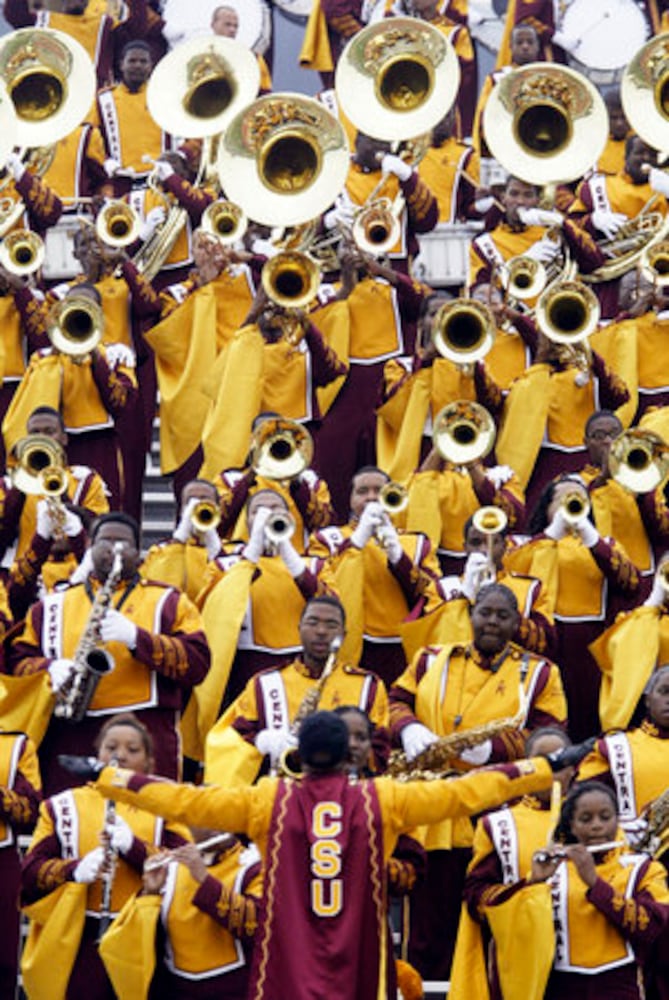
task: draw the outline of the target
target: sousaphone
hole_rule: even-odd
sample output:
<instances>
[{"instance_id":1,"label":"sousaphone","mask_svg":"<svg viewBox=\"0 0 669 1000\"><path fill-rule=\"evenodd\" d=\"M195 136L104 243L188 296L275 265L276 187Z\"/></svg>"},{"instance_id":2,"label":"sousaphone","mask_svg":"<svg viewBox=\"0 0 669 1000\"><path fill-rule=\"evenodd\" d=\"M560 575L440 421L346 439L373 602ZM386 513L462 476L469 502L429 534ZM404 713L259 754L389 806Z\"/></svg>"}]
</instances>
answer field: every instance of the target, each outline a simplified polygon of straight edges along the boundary
<instances>
[{"instance_id":1,"label":"sousaphone","mask_svg":"<svg viewBox=\"0 0 669 1000\"><path fill-rule=\"evenodd\" d=\"M16 136L14 145L27 148L42 147L57 142L71 132L86 116L95 97L96 80L94 67L85 49L69 35L53 29L24 28L13 32L0 39L0 78L4 84L16 114Z\"/></svg>"},{"instance_id":2,"label":"sousaphone","mask_svg":"<svg viewBox=\"0 0 669 1000\"><path fill-rule=\"evenodd\" d=\"M260 82L260 73L255 56L248 48L235 40L220 36L195 37L178 46L160 60L154 69L147 85L147 104L152 117L164 131L186 138L204 138L223 132L233 117L257 95Z\"/></svg>"},{"instance_id":3,"label":"sousaphone","mask_svg":"<svg viewBox=\"0 0 669 1000\"><path fill-rule=\"evenodd\" d=\"M486 141L494 158L511 174L530 184L541 185L571 181L582 176L598 159L608 139L608 116L603 100L593 85L579 73L563 66L542 62L520 67L504 76L492 90L484 111L483 123Z\"/></svg>"},{"instance_id":4,"label":"sousaphone","mask_svg":"<svg viewBox=\"0 0 669 1000\"><path fill-rule=\"evenodd\" d=\"M317 101L296 93L272 93L259 98L239 113L228 126L219 143L218 164L219 182L227 197L240 206L250 219L271 226L292 226L312 220L329 206L344 185L349 165L349 153L343 126Z\"/></svg>"},{"instance_id":5,"label":"sousaphone","mask_svg":"<svg viewBox=\"0 0 669 1000\"><path fill-rule=\"evenodd\" d=\"M625 114L633 131L650 146L662 150L669 150L669 32L665 32L654 37L637 51L626 68L621 83L621 99Z\"/></svg>"},{"instance_id":6,"label":"sousaphone","mask_svg":"<svg viewBox=\"0 0 669 1000\"><path fill-rule=\"evenodd\" d=\"M429 131L446 114L456 98L460 81L459 65L453 47L442 32L428 22L408 17L396 17L370 24L349 40L337 64L335 88L339 105L355 127L371 137L390 141L408 139Z\"/></svg>"}]
</instances>

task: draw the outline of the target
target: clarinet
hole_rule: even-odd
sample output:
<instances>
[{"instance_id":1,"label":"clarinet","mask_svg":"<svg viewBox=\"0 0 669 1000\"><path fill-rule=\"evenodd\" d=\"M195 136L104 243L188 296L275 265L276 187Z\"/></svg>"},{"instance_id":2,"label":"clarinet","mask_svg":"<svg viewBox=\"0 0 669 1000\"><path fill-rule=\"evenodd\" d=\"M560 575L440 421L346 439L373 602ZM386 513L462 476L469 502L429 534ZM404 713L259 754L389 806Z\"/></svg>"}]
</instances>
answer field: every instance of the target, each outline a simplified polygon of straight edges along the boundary
<instances>
[{"instance_id":1,"label":"clarinet","mask_svg":"<svg viewBox=\"0 0 669 1000\"><path fill-rule=\"evenodd\" d=\"M101 877L102 887L102 894L97 941L98 945L112 922L111 910L113 886L118 859L118 850L112 847L111 837L105 850L104 863ZM107 830L114 825L116 814L116 803L112 800L105 800L104 830Z\"/></svg>"}]
</instances>

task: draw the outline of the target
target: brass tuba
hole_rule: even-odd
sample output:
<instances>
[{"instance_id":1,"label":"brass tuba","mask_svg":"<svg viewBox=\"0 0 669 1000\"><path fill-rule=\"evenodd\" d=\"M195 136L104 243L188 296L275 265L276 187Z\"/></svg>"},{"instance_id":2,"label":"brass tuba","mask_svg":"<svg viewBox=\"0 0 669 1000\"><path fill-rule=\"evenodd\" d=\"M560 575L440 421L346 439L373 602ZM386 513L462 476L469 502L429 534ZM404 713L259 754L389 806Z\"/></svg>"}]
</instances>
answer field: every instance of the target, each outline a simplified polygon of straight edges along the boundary
<instances>
[{"instance_id":1,"label":"brass tuba","mask_svg":"<svg viewBox=\"0 0 669 1000\"><path fill-rule=\"evenodd\" d=\"M543 62L522 66L503 76L491 92L484 111L483 124L486 141L494 158L511 174L529 183L539 185L571 181L582 176L601 154L608 137L608 115L602 98L596 89L584 76L569 68Z\"/></svg>"},{"instance_id":2,"label":"brass tuba","mask_svg":"<svg viewBox=\"0 0 669 1000\"><path fill-rule=\"evenodd\" d=\"M494 420L488 411L478 403L463 400L459 400L448 404L440 410L434 420L433 445L444 460L456 466L466 466L483 460L492 449L496 434Z\"/></svg>"},{"instance_id":3,"label":"brass tuba","mask_svg":"<svg viewBox=\"0 0 669 1000\"><path fill-rule=\"evenodd\" d=\"M14 230L4 237L0 246L0 266L12 274L23 277L33 274L43 266L45 251L44 242L36 232L28 229Z\"/></svg>"},{"instance_id":4,"label":"brass tuba","mask_svg":"<svg viewBox=\"0 0 669 1000\"><path fill-rule=\"evenodd\" d=\"M254 431L249 462L259 477L276 480L290 480L301 474L311 463L313 452L313 442L311 436L304 426L295 421L281 417L265 419Z\"/></svg>"},{"instance_id":5,"label":"brass tuba","mask_svg":"<svg viewBox=\"0 0 669 1000\"><path fill-rule=\"evenodd\" d=\"M177 46L157 63L147 84L147 105L153 118L164 131L185 138L204 138L224 132L233 117L257 96L260 82L260 73L255 56L246 46L233 39L215 35L190 39Z\"/></svg>"},{"instance_id":6,"label":"brass tuba","mask_svg":"<svg viewBox=\"0 0 669 1000\"><path fill-rule=\"evenodd\" d=\"M453 48L442 32L428 22L408 17L387 18L367 26L349 40L337 64L335 80L335 89L339 106L357 129L374 138L389 140L408 139L429 131L448 111L456 97L460 81L459 64Z\"/></svg>"},{"instance_id":7,"label":"brass tuba","mask_svg":"<svg viewBox=\"0 0 669 1000\"><path fill-rule=\"evenodd\" d=\"M576 280L553 284L542 293L536 305L535 315L538 328L546 337L554 343L571 346L584 343L597 328L600 315L600 307L597 298L591 289Z\"/></svg>"},{"instance_id":8,"label":"brass tuba","mask_svg":"<svg viewBox=\"0 0 669 1000\"><path fill-rule=\"evenodd\" d=\"M653 36L632 58L623 73L620 92L622 104L631 129L652 148L664 150L669 148L669 31Z\"/></svg>"},{"instance_id":9,"label":"brass tuba","mask_svg":"<svg viewBox=\"0 0 669 1000\"><path fill-rule=\"evenodd\" d=\"M267 296L276 304L287 309L300 309L306 307L316 296L320 286L321 276L319 266L308 254L294 250L285 250L268 259L263 266L261 274L261 282Z\"/></svg>"},{"instance_id":10,"label":"brass tuba","mask_svg":"<svg viewBox=\"0 0 669 1000\"><path fill-rule=\"evenodd\" d=\"M101 242L114 248L121 248L129 246L139 238L139 232L140 228L138 215L130 205L121 199L112 199L105 203L99 211L95 221L96 234Z\"/></svg>"},{"instance_id":11,"label":"brass tuba","mask_svg":"<svg viewBox=\"0 0 669 1000\"><path fill-rule=\"evenodd\" d=\"M221 245L226 246L234 243L242 238L247 228L247 220L245 214L241 208L233 202L222 199L218 199L207 206L201 218L200 227L204 232L216 238Z\"/></svg>"},{"instance_id":12,"label":"brass tuba","mask_svg":"<svg viewBox=\"0 0 669 1000\"><path fill-rule=\"evenodd\" d=\"M348 144L342 125L316 100L292 93L272 93L259 98L238 114L229 125L220 141L217 164L220 184L228 196L253 220L272 226L293 226L312 220L327 208L344 186L349 166Z\"/></svg>"},{"instance_id":13,"label":"brass tuba","mask_svg":"<svg viewBox=\"0 0 669 1000\"><path fill-rule=\"evenodd\" d=\"M623 432L612 442L608 457L609 470L613 479L627 489L634 493L644 493L653 491L664 481L669 471L669 448L658 434L638 428L632 428Z\"/></svg>"},{"instance_id":14,"label":"brass tuba","mask_svg":"<svg viewBox=\"0 0 669 1000\"><path fill-rule=\"evenodd\" d=\"M444 303L435 314L433 322L433 342L440 355L458 365L468 365L482 359L490 350L494 341L495 323L491 310L481 302L468 298L462 298Z\"/></svg>"},{"instance_id":15,"label":"brass tuba","mask_svg":"<svg viewBox=\"0 0 669 1000\"><path fill-rule=\"evenodd\" d=\"M57 352L81 360L95 349L102 339L104 327L104 317L101 307L87 296L72 294L53 306L49 319L48 335L52 345Z\"/></svg>"}]
</instances>

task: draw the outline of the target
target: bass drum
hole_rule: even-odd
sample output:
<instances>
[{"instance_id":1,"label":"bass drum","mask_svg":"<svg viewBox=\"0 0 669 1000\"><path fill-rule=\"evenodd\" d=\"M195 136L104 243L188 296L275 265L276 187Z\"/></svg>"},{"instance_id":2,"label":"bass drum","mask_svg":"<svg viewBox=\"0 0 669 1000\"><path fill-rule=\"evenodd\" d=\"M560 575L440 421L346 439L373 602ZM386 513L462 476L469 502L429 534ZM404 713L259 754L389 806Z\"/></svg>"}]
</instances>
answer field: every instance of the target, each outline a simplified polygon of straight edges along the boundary
<instances>
[{"instance_id":1,"label":"bass drum","mask_svg":"<svg viewBox=\"0 0 669 1000\"><path fill-rule=\"evenodd\" d=\"M164 35L170 48L193 37L211 34L211 21L214 10L221 5L220 0L199 0L195 3L188 4L183 0L165 0L162 16L165 22ZM239 19L239 27L236 39L260 55L267 50L271 40L271 12L265 0L226 0L225 5L235 9Z\"/></svg>"},{"instance_id":2,"label":"bass drum","mask_svg":"<svg viewBox=\"0 0 669 1000\"><path fill-rule=\"evenodd\" d=\"M560 30L564 35L578 40L577 45L567 55L569 66L588 77L594 85L609 85L619 82L631 55L639 50L650 35L650 27L639 5L633 0L598 0L597 4L589 0L571 0L560 23Z\"/></svg>"}]
</instances>

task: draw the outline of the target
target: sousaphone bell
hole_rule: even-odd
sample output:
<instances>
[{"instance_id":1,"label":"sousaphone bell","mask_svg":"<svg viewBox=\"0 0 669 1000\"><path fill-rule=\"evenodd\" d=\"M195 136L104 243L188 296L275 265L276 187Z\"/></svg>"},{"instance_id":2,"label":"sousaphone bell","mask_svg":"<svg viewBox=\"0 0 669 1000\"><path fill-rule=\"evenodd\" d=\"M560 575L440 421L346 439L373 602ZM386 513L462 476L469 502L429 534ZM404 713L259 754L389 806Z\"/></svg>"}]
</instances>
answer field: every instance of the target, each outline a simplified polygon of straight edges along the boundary
<instances>
[{"instance_id":1,"label":"sousaphone bell","mask_svg":"<svg viewBox=\"0 0 669 1000\"><path fill-rule=\"evenodd\" d=\"M656 149L669 150L669 31L654 36L637 51L628 64L622 77L620 93L624 111L632 130L646 143Z\"/></svg>"}]
</instances>

